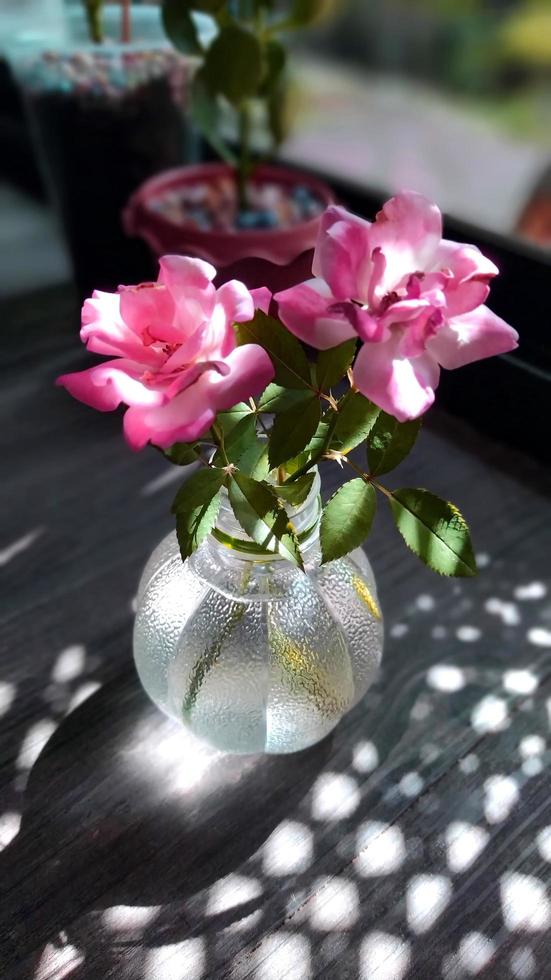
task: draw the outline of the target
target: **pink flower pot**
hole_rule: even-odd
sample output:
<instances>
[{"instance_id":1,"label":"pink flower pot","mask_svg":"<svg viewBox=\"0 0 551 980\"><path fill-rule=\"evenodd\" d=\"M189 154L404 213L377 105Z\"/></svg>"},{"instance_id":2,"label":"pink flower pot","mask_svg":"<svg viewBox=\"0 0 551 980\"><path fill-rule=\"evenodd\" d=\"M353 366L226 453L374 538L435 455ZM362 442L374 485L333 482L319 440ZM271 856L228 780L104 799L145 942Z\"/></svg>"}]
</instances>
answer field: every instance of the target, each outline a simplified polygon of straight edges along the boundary
<instances>
[{"instance_id":1,"label":"pink flower pot","mask_svg":"<svg viewBox=\"0 0 551 980\"><path fill-rule=\"evenodd\" d=\"M321 215L292 226L283 228L227 230L205 230L173 220L152 206L152 202L186 185L200 184L231 174L231 169L225 163L209 163L169 170L144 182L131 197L123 213L123 224L128 235L141 237L147 242L155 255L172 254L187 254L207 260L219 270L218 284L234 278L241 280L250 288L265 285L275 292L311 277L313 249L317 239ZM298 184L307 186L326 206L333 202L333 195L328 185L300 172L277 166L265 165L257 168L254 175L254 181L276 183L293 188Z\"/></svg>"}]
</instances>

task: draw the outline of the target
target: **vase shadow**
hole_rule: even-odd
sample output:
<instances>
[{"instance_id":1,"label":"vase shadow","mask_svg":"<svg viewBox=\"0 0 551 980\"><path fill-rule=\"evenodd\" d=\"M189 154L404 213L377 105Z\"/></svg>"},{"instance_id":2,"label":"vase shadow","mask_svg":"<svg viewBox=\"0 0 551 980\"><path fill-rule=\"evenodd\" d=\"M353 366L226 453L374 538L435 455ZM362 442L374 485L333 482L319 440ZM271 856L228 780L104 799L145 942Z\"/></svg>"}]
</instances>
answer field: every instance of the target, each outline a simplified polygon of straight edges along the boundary
<instances>
[{"instance_id":1,"label":"vase shadow","mask_svg":"<svg viewBox=\"0 0 551 980\"><path fill-rule=\"evenodd\" d=\"M36 761L28 781L21 832L0 857L0 939L5 967L18 965L83 914L115 905L162 906L184 901L243 864L306 793L330 755L332 736L303 752L285 756L248 755L236 756L214 751L160 713L144 695L133 672L127 672L95 693L61 723Z\"/></svg>"}]
</instances>

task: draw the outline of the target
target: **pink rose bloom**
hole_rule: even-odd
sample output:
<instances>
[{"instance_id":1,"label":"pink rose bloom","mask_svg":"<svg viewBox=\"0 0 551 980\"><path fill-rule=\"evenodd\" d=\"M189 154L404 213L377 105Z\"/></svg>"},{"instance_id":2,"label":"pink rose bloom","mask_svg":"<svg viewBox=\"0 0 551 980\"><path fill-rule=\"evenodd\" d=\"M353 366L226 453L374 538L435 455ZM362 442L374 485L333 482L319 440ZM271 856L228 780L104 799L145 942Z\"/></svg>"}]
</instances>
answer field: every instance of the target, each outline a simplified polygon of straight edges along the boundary
<instances>
[{"instance_id":1,"label":"pink rose bloom","mask_svg":"<svg viewBox=\"0 0 551 980\"><path fill-rule=\"evenodd\" d=\"M372 224L337 206L329 207L323 218L313 264L314 279L276 294L281 319L298 338L323 351L356 336L363 342L354 366L354 383L363 394L400 421L418 417L432 405L441 367L451 370L477 360L515 349L518 339L517 332L483 305L489 292L489 281L499 270L474 246L442 240L442 218L438 207L417 193L403 192L387 202Z\"/></svg>"},{"instance_id":2,"label":"pink rose bloom","mask_svg":"<svg viewBox=\"0 0 551 980\"><path fill-rule=\"evenodd\" d=\"M150 442L165 449L178 441L193 441L205 433L213 423L218 412L263 391L274 375L273 363L262 347L253 344L237 347L232 324L253 319L256 299L241 282L231 281L216 289L212 282L217 271L205 261L179 256L164 256L161 260L158 282L119 287L118 293L95 292L83 305L81 337L90 351L116 357L86 370L61 376L56 381L79 400L101 411L112 411L122 403L128 406L124 419L124 432L129 445L137 451ZM267 290L258 290L256 297L258 306L265 307L270 298Z\"/></svg>"}]
</instances>

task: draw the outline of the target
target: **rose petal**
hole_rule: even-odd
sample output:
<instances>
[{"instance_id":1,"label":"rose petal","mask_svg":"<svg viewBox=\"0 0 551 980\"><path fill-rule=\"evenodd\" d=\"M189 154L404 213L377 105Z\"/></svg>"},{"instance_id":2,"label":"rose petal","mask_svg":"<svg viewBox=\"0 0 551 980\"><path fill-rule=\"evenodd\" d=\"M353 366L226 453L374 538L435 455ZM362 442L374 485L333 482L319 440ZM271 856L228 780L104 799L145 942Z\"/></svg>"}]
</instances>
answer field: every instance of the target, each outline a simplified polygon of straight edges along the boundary
<instances>
[{"instance_id":1,"label":"rose petal","mask_svg":"<svg viewBox=\"0 0 551 980\"><path fill-rule=\"evenodd\" d=\"M449 320L427 344L427 349L445 369L454 369L475 361L514 350L518 345L518 333L509 325L484 305L475 310Z\"/></svg>"},{"instance_id":2,"label":"rose petal","mask_svg":"<svg viewBox=\"0 0 551 980\"><path fill-rule=\"evenodd\" d=\"M258 309L267 314L269 313L272 296L271 290L266 287L258 287L250 291L253 298L255 309Z\"/></svg>"},{"instance_id":3,"label":"rose petal","mask_svg":"<svg viewBox=\"0 0 551 980\"><path fill-rule=\"evenodd\" d=\"M95 290L91 298L86 299L82 308L82 322L80 337L90 351L101 354L115 355L130 358L151 367L159 361L157 353L144 347L142 341L136 335L123 321L120 311L120 297L118 293L109 293Z\"/></svg>"},{"instance_id":4,"label":"rose petal","mask_svg":"<svg viewBox=\"0 0 551 980\"><path fill-rule=\"evenodd\" d=\"M399 335L384 343L378 344L365 344L360 351L354 366L354 381L359 390L368 398L385 411L402 422L420 416L430 407L434 400L434 392L439 380L439 367L435 360L427 353L411 359L399 356Z\"/></svg>"},{"instance_id":5,"label":"rose petal","mask_svg":"<svg viewBox=\"0 0 551 980\"><path fill-rule=\"evenodd\" d=\"M388 293L405 284L411 275L416 272L424 272L430 267L442 233L442 217L438 207L420 194L413 192L402 192L386 202L369 231L370 255L375 248L381 248L386 260L386 266L377 286L376 292L379 300Z\"/></svg>"},{"instance_id":6,"label":"rose petal","mask_svg":"<svg viewBox=\"0 0 551 980\"><path fill-rule=\"evenodd\" d=\"M255 304L251 293L245 285L237 280L230 280L222 285L217 291L216 296L216 303L222 305L230 322L244 322L252 319L254 315Z\"/></svg>"},{"instance_id":7,"label":"rose petal","mask_svg":"<svg viewBox=\"0 0 551 980\"><path fill-rule=\"evenodd\" d=\"M365 276L366 264L369 259L369 243L370 223L338 206L330 206L323 215L314 255L312 271L315 277L322 279L328 284L332 294L336 300L357 299L367 301Z\"/></svg>"},{"instance_id":8,"label":"rose petal","mask_svg":"<svg viewBox=\"0 0 551 980\"><path fill-rule=\"evenodd\" d=\"M124 429L126 438L133 449L141 449L149 441L165 449L177 441L189 441L199 438L211 425L217 413L263 391L275 375L272 362L263 348L251 344L237 348L228 355L225 362L229 370L225 376L213 370L203 372L196 382L163 406L150 408L129 408L124 417Z\"/></svg>"},{"instance_id":9,"label":"rose petal","mask_svg":"<svg viewBox=\"0 0 551 980\"><path fill-rule=\"evenodd\" d=\"M136 286L119 286L121 317L135 335L139 337L144 345L149 345L156 341L160 341L164 343L177 343L182 339L180 329L174 324L175 310L175 303L166 285L159 283L146 283Z\"/></svg>"},{"instance_id":10,"label":"rose petal","mask_svg":"<svg viewBox=\"0 0 551 980\"><path fill-rule=\"evenodd\" d=\"M313 279L275 294L274 299L279 303L279 316L288 329L300 339L317 349L324 350L335 346L356 335L354 328L348 319L341 313L331 313L329 307L335 302L329 287L322 279Z\"/></svg>"},{"instance_id":11,"label":"rose petal","mask_svg":"<svg viewBox=\"0 0 551 980\"><path fill-rule=\"evenodd\" d=\"M180 255L165 255L160 258L159 263L160 269L158 281L166 284L172 294L176 295L188 288L192 288L205 291L216 275L216 270L214 266L203 260Z\"/></svg>"},{"instance_id":12,"label":"rose petal","mask_svg":"<svg viewBox=\"0 0 551 980\"><path fill-rule=\"evenodd\" d=\"M211 264L199 259L176 255L165 255L160 260L159 282L166 285L174 301L176 309L174 322L178 329L178 342L182 342L193 335L203 322L211 317L216 301L216 290L212 282L216 274L216 270Z\"/></svg>"},{"instance_id":13,"label":"rose petal","mask_svg":"<svg viewBox=\"0 0 551 980\"><path fill-rule=\"evenodd\" d=\"M472 310L485 302L489 292L489 281L500 271L476 246L443 240L436 251L434 259L434 269L447 269L451 274L445 286L445 292L449 316L455 316Z\"/></svg>"},{"instance_id":14,"label":"rose petal","mask_svg":"<svg viewBox=\"0 0 551 980\"><path fill-rule=\"evenodd\" d=\"M56 380L56 384L66 388L73 397L100 411L111 411L117 408L120 404L146 406L160 405L163 401L163 392L147 387L140 379L144 366L120 359L101 363L89 369L60 376Z\"/></svg>"}]
</instances>

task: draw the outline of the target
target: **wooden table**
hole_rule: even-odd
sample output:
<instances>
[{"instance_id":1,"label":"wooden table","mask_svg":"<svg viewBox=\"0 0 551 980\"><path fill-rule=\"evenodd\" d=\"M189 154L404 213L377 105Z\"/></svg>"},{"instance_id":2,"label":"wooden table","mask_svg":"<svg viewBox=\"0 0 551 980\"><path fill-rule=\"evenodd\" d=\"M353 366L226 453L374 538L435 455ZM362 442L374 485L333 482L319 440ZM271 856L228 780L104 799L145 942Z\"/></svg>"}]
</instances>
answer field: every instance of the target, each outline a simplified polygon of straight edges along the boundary
<instances>
[{"instance_id":1,"label":"wooden table","mask_svg":"<svg viewBox=\"0 0 551 980\"><path fill-rule=\"evenodd\" d=\"M407 552L382 511L369 545L388 626L383 669L377 684L328 740L311 750L289 758L233 757L209 754L156 712L139 689L131 663L132 600L146 556L171 525L168 507L175 488L172 470L153 451L134 455L124 446L118 417L94 413L52 386L56 374L85 365L70 295L55 290L10 304L3 326L1 537L0 832L2 979L155 980L354 980L545 978L551 976L551 807L547 743L551 716L550 479L534 463L492 443L446 415L431 412L418 447L395 484L428 486L458 502L471 523L481 568L478 579L455 582L431 575ZM337 467L325 473L328 491L338 479Z\"/></svg>"}]
</instances>

